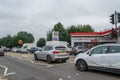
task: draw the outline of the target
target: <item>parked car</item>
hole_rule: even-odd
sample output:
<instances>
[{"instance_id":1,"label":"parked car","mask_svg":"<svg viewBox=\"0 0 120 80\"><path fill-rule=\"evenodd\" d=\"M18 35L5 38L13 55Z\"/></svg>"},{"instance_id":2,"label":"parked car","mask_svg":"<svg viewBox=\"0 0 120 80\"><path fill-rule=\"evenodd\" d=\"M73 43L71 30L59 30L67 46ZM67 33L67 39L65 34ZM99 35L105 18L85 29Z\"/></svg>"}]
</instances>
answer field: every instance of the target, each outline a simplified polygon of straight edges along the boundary
<instances>
[{"instance_id":1,"label":"parked car","mask_svg":"<svg viewBox=\"0 0 120 80\"><path fill-rule=\"evenodd\" d=\"M54 61L60 61L67 62L65 61L69 59L69 55L66 51L66 47L64 46L49 46L51 45L43 47L42 51L36 51L34 55L35 60L37 60L41 59L45 60L49 63L52 63Z\"/></svg>"},{"instance_id":2,"label":"parked car","mask_svg":"<svg viewBox=\"0 0 120 80\"><path fill-rule=\"evenodd\" d=\"M78 53L82 53L86 51L88 51L86 50L88 49L83 46L75 46L77 47L73 47L72 51L74 52L71 52L75 55L80 54Z\"/></svg>"},{"instance_id":3,"label":"parked car","mask_svg":"<svg viewBox=\"0 0 120 80\"><path fill-rule=\"evenodd\" d=\"M4 52L0 47L0 56L4 56Z\"/></svg>"},{"instance_id":4,"label":"parked car","mask_svg":"<svg viewBox=\"0 0 120 80\"><path fill-rule=\"evenodd\" d=\"M20 51L22 53L28 53L27 49L25 48L21 48Z\"/></svg>"},{"instance_id":5,"label":"parked car","mask_svg":"<svg viewBox=\"0 0 120 80\"><path fill-rule=\"evenodd\" d=\"M15 53L20 53L21 51L21 49L19 48L14 47L10 50Z\"/></svg>"},{"instance_id":6,"label":"parked car","mask_svg":"<svg viewBox=\"0 0 120 80\"><path fill-rule=\"evenodd\" d=\"M41 48L37 47L33 47L29 49L30 54L31 53L35 53L37 51L41 51Z\"/></svg>"},{"instance_id":7,"label":"parked car","mask_svg":"<svg viewBox=\"0 0 120 80\"><path fill-rule=\"evenodd\" d=\"M103 71L112 72L120 74L120 44L102 44L104 45L99 45L95 47L94 47L82 54L78 54L75 58L74 63L78 70L83 71L90 69L99 70Z\"/></svg>"}]
</instances>

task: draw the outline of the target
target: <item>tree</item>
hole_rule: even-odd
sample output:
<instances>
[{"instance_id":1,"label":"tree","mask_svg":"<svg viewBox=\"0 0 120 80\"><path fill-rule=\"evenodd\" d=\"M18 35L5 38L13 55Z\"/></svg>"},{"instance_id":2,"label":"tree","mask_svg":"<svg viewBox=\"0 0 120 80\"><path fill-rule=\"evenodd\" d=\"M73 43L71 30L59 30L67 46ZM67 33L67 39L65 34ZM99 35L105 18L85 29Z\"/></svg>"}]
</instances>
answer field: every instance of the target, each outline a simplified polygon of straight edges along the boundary
<instances>
[{"instance_id":1,"label":"tree","mask_svg":"<svg viewBox=\"0 0 120 80\"><path fill-rule=\"evenodd\" d=\"M28 32L20 31L22 32L18 32L17 35L16 35L12 37L11 35L7 35L6 37L0 38L0 46L5 46L10 48L15 47L19 47L17 46L21 47L23 45L19 45L18 42L20 40L21 40L25 43L32 43L34 40L34 38L32 34L30 33L26 33Z\"/></svg>"},{"instance_id":2,"label":"tree","mask_svg":"<svg viewBox=\"0 0 120 80\"><path fill-rule=\"evenodd\" d=\"M69 27L68 26L67 30L69 33L74 32L94 32L94 29L89 25L76 25L78 26L73 25Z\"/></svg>"},{"instance_id":3,"label":"tree","mask_svg":"<svg viewBox=\"0 0 120 80\"><path fill-rule=\"evenodd\" d=\"M37 42L37 46L40 47L46 46L45 45L46 41L45 38L40 38Z\"/></svg>"},{"instance_id":4,"label":"tree","mask_svg":"<svg viewBox=\"0 0 120 80\"><path fill-rule=\"evenodd\" d=\"M21 40L25 43L33 43L34 42L34 38L32 34L30 33L24 32L26 31L20 31L22 32L18 32L17 35L17 40Z\"/></svg>"}]
</instances>

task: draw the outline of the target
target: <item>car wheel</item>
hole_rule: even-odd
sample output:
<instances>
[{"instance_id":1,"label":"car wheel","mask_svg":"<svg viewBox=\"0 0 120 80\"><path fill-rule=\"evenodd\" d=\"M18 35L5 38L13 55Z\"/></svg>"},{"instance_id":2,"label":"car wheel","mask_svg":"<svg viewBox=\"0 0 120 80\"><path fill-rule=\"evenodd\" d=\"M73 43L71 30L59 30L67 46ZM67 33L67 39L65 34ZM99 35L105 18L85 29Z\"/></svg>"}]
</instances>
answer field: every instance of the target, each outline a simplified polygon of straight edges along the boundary
<instances>
[{"instance_id":1,"label":"car wheel","mask_svg":"<svg viewBox=\"0 0 120 80\"><path fill-rule=\"evenodd\" d=\"M47 56L47 61L50 65L52 62L52 58L49 56Z\"/></svg>"},{"instance_id":2,"label":"car wheel","mask_svg":"<svg viewBox=\"0 0 120 80\"><path fill-rule=\"evenodd\" d=\"M38 58L36 54L34 54L34 58L37 62L38 60Z\"/></svg>"},{"instance_id":3,"label":"car wheel","mask_svg":"<svg viewBox=\"0 0 120 80\"><path fill-rule=\"evenodd\" d=\"M87 66L86 62L83 60L78 60L76 64L78 70L82 71L86 71L88 69Z\"/></svg>"}]
</instances>

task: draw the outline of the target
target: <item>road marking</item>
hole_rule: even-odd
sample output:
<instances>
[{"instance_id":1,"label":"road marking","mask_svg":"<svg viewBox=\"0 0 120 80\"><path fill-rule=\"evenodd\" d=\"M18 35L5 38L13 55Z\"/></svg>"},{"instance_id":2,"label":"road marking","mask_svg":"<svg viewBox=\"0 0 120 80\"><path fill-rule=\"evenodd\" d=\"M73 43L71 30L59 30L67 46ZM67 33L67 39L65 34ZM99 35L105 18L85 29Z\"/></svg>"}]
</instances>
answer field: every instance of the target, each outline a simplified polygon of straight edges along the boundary
<instances>
[{"instance_id":1,"label":"road marking","mask_svg":"<svg viewBox=\"0 0 120 80\"><path fill-rule=\"evenodd\" d=\"M21 59L21 57L18 58Z\"/></svg>"},{"instance_id":2,"label":"road marking","mask_svg":"<svg viewBox=\"0 0 120 80\"><path fill-rule=\"evenodd\" d=\"M79 75L79 73L76 73L76 75Z\"/></svg>"},{"instance_id":3,"label":"road marking","mask_svg":"<svg viewBox=\"0 0 120 80\"><path fill-rule=\"evenodd\" d=\"M53 67L53 65L47 65L49 66L45 66L48 68Z\"/></svg>"},{"instance_id":4,"label":"road marking","mask_svg":"<svg viewBox=\"0 0 120 80\"><path fill-rule=\"evenodd\" d=\"M14 72L7 73L8 69L6 66L0 65L1 67L5 68L5 70L3 76L9 76L7 75L17 74Z\"/></svg>"},{"instance_id":5,"label":"road marking","mask_svg":"<svg viewBox=\"0 0 120 80\"><path fill-rule=\"evenodd\" d=\"M29 61L34 64L34 61L32 60Z\"/></svg>"},{"instance_id":6,"label":"road marking","mask_svg":"<svg viewBox=\"0 0 120 80\"><path fill-rule=\"evenodd\" d=\"M69 78L71 78L71 76L66 76Z\"/></svg>"},{"instance_id":7,"label":"road marking","mask_svg":"<svg viewBox=\"0 0 120 80\"><path fill-rule=\"evenodd\" d=\"M59 78L59 80L64 80L61 78Z\"/></svg>"}]
</instances>

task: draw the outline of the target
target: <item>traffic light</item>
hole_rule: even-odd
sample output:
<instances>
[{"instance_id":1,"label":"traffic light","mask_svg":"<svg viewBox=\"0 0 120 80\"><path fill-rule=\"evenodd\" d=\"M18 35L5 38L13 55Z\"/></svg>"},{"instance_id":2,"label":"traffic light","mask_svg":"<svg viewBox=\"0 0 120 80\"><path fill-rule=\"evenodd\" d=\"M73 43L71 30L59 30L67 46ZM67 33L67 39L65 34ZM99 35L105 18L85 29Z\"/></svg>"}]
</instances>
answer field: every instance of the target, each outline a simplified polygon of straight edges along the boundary
<instances>
[{"instance_id":1,"label":"traffic light","mask_svg":"<svg viewBox=\"0 0 120 80\"><path fill-rule=\"evenodd\" d=\"M117 14L118 18L118 23L120 23L120 13Z\"/></svg>"},{"instance_id":2,"label":"traffic light","mask_svg":"<svg viewBox=\"0 0 120 80\"><path fill-rule=\"evenodd\" d=\"M115 24L114 18L114 14L113 13L110 17L110 23Z\"/></svg>"}]
</instances>

